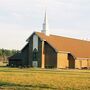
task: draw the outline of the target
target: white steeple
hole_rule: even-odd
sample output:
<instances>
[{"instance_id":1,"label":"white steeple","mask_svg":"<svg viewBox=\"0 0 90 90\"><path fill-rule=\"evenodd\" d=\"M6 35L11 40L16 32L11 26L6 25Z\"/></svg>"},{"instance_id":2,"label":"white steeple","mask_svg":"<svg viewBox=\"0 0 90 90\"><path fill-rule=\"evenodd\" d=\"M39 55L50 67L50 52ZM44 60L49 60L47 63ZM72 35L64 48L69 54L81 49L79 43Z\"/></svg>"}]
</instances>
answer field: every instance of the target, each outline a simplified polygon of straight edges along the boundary
<instances>
[{"instance_id":1,"label":"white steeple","mask_svg":"<svg viewBox=\"0 0 90 90\"><path fill-rule=\"evenodd\" d=\"M49 36L49 32L48 25L47 14L45 10L45 14L43 26L43 30L41 32L48 36Z\"/></svg>"}]
</instances>

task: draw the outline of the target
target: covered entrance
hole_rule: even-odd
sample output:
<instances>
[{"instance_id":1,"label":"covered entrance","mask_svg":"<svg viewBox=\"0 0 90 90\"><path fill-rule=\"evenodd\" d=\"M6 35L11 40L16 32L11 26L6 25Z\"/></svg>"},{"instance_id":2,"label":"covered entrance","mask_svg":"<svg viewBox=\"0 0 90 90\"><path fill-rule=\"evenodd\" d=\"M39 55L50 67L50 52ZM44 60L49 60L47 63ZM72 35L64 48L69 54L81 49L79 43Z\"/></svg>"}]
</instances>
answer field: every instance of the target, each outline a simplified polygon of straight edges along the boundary
<instances>
[{"instance_id":1,"label":"covered entrance","mask_svg":"<svg viewBox=\"0 0 90 90\"><path fill-rule=\"evenodd\" d=\"M74 69L75 67L75 61L74 57L70 54L68 54L69 66L70 69Z\"/></svg>"},{"instance_id":2,"label":"covered entrance","mask_svg":"<svg viewBox=\"0 0 90 90\"><path fill-rule=\"evenodd\" d=\"M36 68L37 66L38 68L38 61L33 61L32 64L32 66Z\"/></svg>"}]
</instances>

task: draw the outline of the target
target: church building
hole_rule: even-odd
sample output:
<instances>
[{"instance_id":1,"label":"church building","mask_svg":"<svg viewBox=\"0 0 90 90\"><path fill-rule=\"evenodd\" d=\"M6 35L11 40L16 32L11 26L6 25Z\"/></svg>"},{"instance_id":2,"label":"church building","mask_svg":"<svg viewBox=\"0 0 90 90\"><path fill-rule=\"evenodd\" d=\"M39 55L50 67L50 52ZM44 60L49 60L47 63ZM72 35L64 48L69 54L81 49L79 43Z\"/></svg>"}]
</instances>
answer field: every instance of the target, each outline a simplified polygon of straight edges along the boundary
<instances>
[{"instance_id":1,"label":"church building","mask_svg":"<svg viewBox=\"0 0 90 90\"><path fill-rule=\"evenodd\" d=\"M33 32L27 40L26 39L27 43L21 51L10 57L9 58L9 66L16 67L22 66L26 67L30 67L47 68L69 68L73 69L77 68L78 69L82 69L87 68L85 69L90 69L90 41L81 40L77 39L69 38L55 35L51 35L49 31L47 21L47 16L45 12L45 16L43 26L43 30L40 32Z\"/></svg>"}]
</instances>

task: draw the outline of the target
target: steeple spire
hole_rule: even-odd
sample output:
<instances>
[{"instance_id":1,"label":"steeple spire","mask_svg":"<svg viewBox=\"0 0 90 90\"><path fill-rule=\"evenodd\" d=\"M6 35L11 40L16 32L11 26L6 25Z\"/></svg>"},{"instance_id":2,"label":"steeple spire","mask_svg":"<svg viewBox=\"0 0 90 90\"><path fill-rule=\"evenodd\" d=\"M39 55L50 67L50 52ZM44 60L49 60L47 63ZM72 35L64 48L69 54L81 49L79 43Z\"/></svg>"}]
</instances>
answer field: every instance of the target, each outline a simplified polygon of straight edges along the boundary
<instances>
[{"instance_id":1,"label":"steeple spire","mask_svg":"<svg viewBox=\"0 0 90 90\"><path fill-rule=\"evenodd\" d=\"M43 30L41 32L48 36L49 36L49 31L48 26L47 13L45 10L45 14L43 26Z\"/></svg>"}]
</instances>

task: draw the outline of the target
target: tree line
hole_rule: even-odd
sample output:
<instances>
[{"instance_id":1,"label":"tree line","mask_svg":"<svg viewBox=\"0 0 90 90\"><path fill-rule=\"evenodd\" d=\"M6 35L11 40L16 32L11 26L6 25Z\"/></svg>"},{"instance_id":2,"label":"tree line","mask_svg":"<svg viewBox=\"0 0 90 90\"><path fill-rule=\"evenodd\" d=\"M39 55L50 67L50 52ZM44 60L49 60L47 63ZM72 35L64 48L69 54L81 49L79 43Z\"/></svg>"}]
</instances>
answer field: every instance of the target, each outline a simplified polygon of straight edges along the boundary
<instances>
[{"instance_id":1,"label":"tree line","mask_svg":"<svg viewBox=\"0 0 90 90\"><path fill-rule=\"evenodd\" d=\"M14 55L16 53L20 51L18 50L12 50L4 49L0 49L0 56L8 56L6 57Z\"/></svg>"}]
</instances>

